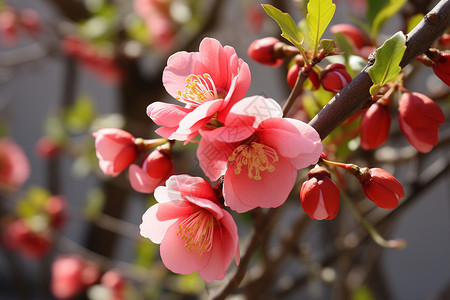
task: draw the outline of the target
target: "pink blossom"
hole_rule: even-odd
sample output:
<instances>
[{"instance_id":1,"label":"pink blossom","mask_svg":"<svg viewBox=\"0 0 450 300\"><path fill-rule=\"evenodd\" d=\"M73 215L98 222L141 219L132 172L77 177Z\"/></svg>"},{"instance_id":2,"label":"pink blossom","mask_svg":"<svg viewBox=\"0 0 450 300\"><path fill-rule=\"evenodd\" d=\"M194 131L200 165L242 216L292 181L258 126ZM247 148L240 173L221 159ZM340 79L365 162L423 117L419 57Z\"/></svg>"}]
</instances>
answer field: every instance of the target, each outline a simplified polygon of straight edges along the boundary
<instances>
[{"instance_id":1,"label":"pink blossom","mask_svg":"<svg viewBox=\"0 0 450 300\"><path fill-rule=\"evenodd\" d=\"M157 148L146 156L140 166L132 164L129 169L129 178L131 186L137 191L143 193L153 193L156 187L164 183L173 172L174 168L174 165L171 159L171 153L165 149Z\"/></svg>"},{"instance_id":2,"label":"pink blossom","mask_svg":"<svg viewBox=\"0 0 450 300\"><path fill-rule=\"evenodd\" d=\"M95 140L96 154L99 160L99 166L104 173L115 177L127 168L136 158L138 153L137 151L137 147L134 142L135 138L129 133L121 129L109 128L105 128L93 133Z\"/></svg>"},{"instance_id":3,"label":"pink blossom","mask_svg":"<svg viewBox=\"0 0 450 300\"><path fill-rule=\"evenodd\" d=\"M75 255L64 255L55 259L52 265L52 269L51 290L53 295L58 299L71 299L88 286L93 284L98 280L99 274L98 268L91 262L85 260L79 256Z\"/></svg>"},{"instance_id":4,"label":"pink blossom","mask_svg":"<svg viewBox=\"0 0 450 300\"><path fill-rule=\"evenodd\" d=\"M4 185L8 187L18 188L27 180L30 174L30 168L28 159L25 154L21 147L11 140L7 138L3 138L5 139L0 139L0 185Z\"/></svg>"},{"instance_id":5,"label":"pink blossom","mask_svg":"<svg viewBox=\"0 0 450 300\"><path fill-rule=\"evenodd\" d=\"M244 212L257 207L277 207L283 204L295 184L298 170L317 162L322 151L322 145L319 135L311 126L298 120L282 117L281 107L272 99L268 99L260 96L252 96L244 99L233 106L225 122L225 126L212 130L201 130L202 137L197 152L200 165L207 176L212 180L216 180L224 174L224 192L225 204L237 212Z\"/></svg>"},{"instance_id":6,"label":"pink blossom","mask_svg":"<svg viewBox=\"0 0 450 300\"><path fill-rule=\"evenodd\" d=\"M202 178L185 175L176 175L169 178L164 187L158 187L155 191L155 198L159 202L148 209L143 216L143 221L140 227L141 235L150 239L153 243L161 244L160 249L161 258L166 267L175 273L186 274L197 272L205 281L219 280L223 279L227 269L233 258L239 263L238 235L236 225L232 217L226 210L222 209L210 184Z\"/></svg>"},{"instance_id":7,"label":"pink blossom","mask_svg":"<svg viewBox=\"0 0 450 300\"><path fill-rule=\"evenodd\" d=\"M163 73L163 83L168 93L187 106L182 108L172 104L157 102L151 103L147 109L148 116L157 124L163 126L156 131L165 138L189 141L197 134L198 130L210 121L213 116L217 114L216 119L223 123L232 106L244 96L250 84L250 73L248 65L237 57L235 50L228 46L223 47L217 39L205 38L200 45L199 52L178 52L169 57L168 64Z\"/></svg>"}]
</instances>

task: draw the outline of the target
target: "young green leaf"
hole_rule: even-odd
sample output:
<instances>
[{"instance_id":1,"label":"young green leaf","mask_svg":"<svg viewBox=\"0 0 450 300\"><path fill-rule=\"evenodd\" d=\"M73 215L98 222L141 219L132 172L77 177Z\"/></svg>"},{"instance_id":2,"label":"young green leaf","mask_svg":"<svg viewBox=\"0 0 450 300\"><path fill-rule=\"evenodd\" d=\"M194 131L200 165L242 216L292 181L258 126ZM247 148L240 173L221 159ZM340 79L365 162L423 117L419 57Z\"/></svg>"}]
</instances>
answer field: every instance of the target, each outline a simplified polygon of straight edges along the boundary
<instances>
[{"instance_id":1,"label":"young green leaf","mask_svg":"<svg viewBox=\"0 0 450 300\"><path fill-rule=\"evenodd\" d=\"M296 47L301 51L303 51L303 47L302 45L303 39L302 35L298 29L296 24L292 18L288 13L285 13L276 8L271 5L267 4L262 5L268 15L274 19L278 24L282 32L281 36L282 36L289 41Z\"/></svg>"},{"instance_id":2,"label":"young green leaf","mask_svg":"<svg viewBox=\"0 0 450 300\"><path fill-rule=\"evenodd\" d=\"M307 6L308 13L306 18L310 31L309 35L314 44L315 54L317 51L319 41L326 28L330 22L334 14L336 9L336 5L330 0L310 0Z\"/></svg>"},{"instance_id":3,"label":"young green leaf","mask_svg":"<svg viewBox=\"0 0 450 300\"><path fill-rule=\"evenodd\" d=\"M406 0L390 0L376 15L373 21L372 26L371 32L373 37L377 36L380 30L387 20L390 18L401 9L406 2Z\"/></svg>"},{"instance_id":4,"label":"young green leaf","mask_svg":"<svg viewBox=\"0 0 450 300\"><path fill-rule=\"evenodd\" d=\"M402 32L398 32L389 39L376 51L374 64L369 68L368 72L374 84L375 85L382 86L397 75L401 70L399 65L406 49L406 38ZM377 92L378 88L375 87L371 88L371 92Z\"/></svg>"}]
</instances>

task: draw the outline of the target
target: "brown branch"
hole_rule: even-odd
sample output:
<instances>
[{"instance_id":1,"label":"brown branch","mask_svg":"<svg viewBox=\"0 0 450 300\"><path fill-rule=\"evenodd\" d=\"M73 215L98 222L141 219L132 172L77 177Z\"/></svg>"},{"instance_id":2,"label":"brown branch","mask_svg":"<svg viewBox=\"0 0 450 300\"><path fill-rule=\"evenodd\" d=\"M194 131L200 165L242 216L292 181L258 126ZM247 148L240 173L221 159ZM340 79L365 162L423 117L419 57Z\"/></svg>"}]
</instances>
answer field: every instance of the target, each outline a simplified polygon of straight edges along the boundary
<instances>
[{"instance_id":1,"label":"brown branch","mask_svg":"<svg viewBox=\"0 0 450 300\"><path fill-rule=\"evenodd\" d=\"M313 119L309 124L317 130L322 139L329 135L332 131L349 117L360 110L370 99L369 89L373 83L367 71L373 62L369 62L364 69L331 100ZM450 26L450 0L441 0L408 35L406 43L407 47L402 60L399 66L404 67L416 57L428 49L433 42Z\"/></svg>"}]
</instances>

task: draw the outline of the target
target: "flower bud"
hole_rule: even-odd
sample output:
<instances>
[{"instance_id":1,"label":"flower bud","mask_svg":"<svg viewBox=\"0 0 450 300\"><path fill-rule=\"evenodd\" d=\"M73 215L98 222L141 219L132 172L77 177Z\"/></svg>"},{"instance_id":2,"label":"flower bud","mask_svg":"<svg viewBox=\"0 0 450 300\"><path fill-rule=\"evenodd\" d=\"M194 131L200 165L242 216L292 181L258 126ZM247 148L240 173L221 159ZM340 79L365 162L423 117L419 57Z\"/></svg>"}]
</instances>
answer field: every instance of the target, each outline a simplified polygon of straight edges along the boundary
<instances>
[{"instance_id":1,"label":"flower bud","mask_svg":"<svg viewBox=\"0 0 450 300\"><path fill-rule=\"evenodd\" d=\"M144 158L143 163L139 166L134 164L129 167L129 178L131 186L137 191L143 193L153 193L156 188L157 187L162 184L172 175L174 168L171 158L171 154L168 150L158 147Z\"/></svg>"},{"instance_id":2,"label":"flower bud","mask_svg":"<svg viewBox=\"0 0 450 300\"><path fill-rule=\"evenodd\" d=\"M55 195L50 197L47 201L45 205L45 211L48 213L49 217L50 226L54 229L61 229L65 223L66 219L65 210L67 206L67 201L65 197L60 195Z\"/></svg>"},{"instance_id":3,"label":"flower bud","mask_svg":"<svg viewBox=\"0 0 450 300\"><path fill-rule=\"evenodd\" d=\"M71 299L78 294L89 285L94 283L98 278L98 269L93 266L91 262L85 260L79 256L75 255L64 255L56 258L52 265L52 269L51 290L53 295L58 299ZM93 277L86 280L86 273L90 273L88 277Z\"/></svg>"},{"instance_id":4,"label":"flower bud","mask_svg":"<svg viewBox=\"0 0 450 300\"><path fill-rule=\"evenodd\" d=\"M18 20L17 13L13 8L9 8L9 7L0 12L0 35L1 33L0 39L4 45L11 47L16 45L18 37Z\"/></svg>"},{"instance_id":5,"label":"flower bud","mask_svg":"<svg viewBox=\"0 0 450 300\"><path fill-rule=\"evenodd\" d=\"M103 275L101 279L101 283L106 286L112 289L115 293L119 293L122 292L125 286L125 281L123 276L119 271L115 270L110 270L103 274Z\"/></svg>"},{"instance_id":6,"label":"flower bud","mask_svg":"<svg viewBox=\"0 0 450 300\"><path fill-rule=\"evenodd\" d=\"M364 194L380 208L392 209L397 207L400 198L404 197L404 193L403 188L399 181L393 176L384 170L379 168L361 168L357 176L363 190Z\"/></svg>"},{"instance_id":7,"label":"flower bud","mask_svg":"<svg viewBox=\"0 0 450 300\"><path fill-rule=\"evenodd\" d=\"M326 69L322 72L320 77L321 83L324 89L333 93L337 93L353 79L351 77L345 69L345 65L337 63L334 64L328 65Z\"/></svg>"},{"instance_id":8,"label":"flower bud","mask_svg":"<svg viewBox=\"0 0 450 300\"><path fill-rule=\"evenodd\" d=\"M334 34L339 33L341 33L351 41L357 49L361 49L362 47L371 45L370 39L367 36L362 30L355 26L350 24L338 24L330 27L330 32Z\"/></svg>"},{"instance_id":9,"label":"flower bud","mask_svg":"<svg viewBox=\"0 0 450 300\"><path fill-rule=\"evenodd\" d=\"M438 141L438 132L440 124L445 123L445 118L441 109L433 100L422 94L413 92L415 93L406 93L402 94L399 104L399 112L398 119L400 128L405 136L412 146L414 146L419 152L428 153Z\"/></svg>"},{"instance_id":10,"label":"flower bud","mask_svg":"<svg viewBox=\"0 0 450 300\"><path fill-rule=\"evenodd\" d=\"M35 146L35 151L37 155L41 158L46 159L52 159L58 157L61 152L61 147L52 137L46 136L42 136L38 141Z\"/></svg>"},{"instance_id":11,"label":"flower bud","mask_svg":"<svg viewBox=\"0 0 450 300\"><path fill-rule=\"evenodd\" d=\"M276 56L275 47L278 43L282 43L279 40L273 37L267 37L262 39L256 40L251 44L248 50L248 54L251 58L259 63L271 66L276 67L280 66L284 60L281 58Z\"/></svg>"},{"instance_id":12,"label":"flower bud","mask_svg":"<svg viewBox=\"0 0 450 300\"><path fill-rule=\"evenodd\" d=\"M376 148L385 142L388 138L391 121L391 116L388 110L386 105L381 104L377 102L370 106L363 116L361 120L361 147L365 150L370 150Z\"/></svg>"},{"instance_id":13,"label":"flower bud","mask_svg":"<svg viewBox=\"0 0 450 300\"><path fill-rule=\"evenodd\" d=\"M7 138L2 138L4 139L0 139L0 189L2 186L6 187L19 188L28 178L30 174L30 167L28 159L24 152L22 148L13 141Z\"/></svg>"},{"instance_id":14,"label":"flower bud","mask_svg":"<svg viewBox=\"0 0 450 300\"><path fill-rule=\"evenodd\" d=\"M286 79L288 84L292 90L293 86L294 87L299 74L299 72L303 66L303 64L299 64L298 61L297 63L291 66L288 71ZM315 72L313 68L310 72L308 79L310 80L314 88L317 89L320 87L320 81L318 76L316 72Z\"/></svg>"},{"instance_id":15,"label":"flower bud","mask_svg":"<svg viewBox=\"0 0 450 300\"><path fill-rule=\"evenodd\" d=\"M315 166L308 174L309 179L302 184L300 194L301 204L303 209L312 219L321 220L325 219L328 220L332 219L336 216L339 209L340 199L340 192L336 184L331 179L330 173L321 167Z\"/></svg>"},{"instance_id":16,"label":"flower bud","mask_svg":"<svg viewBox=\"0 0 450 300\"><path fill-rule=\"evenodd\" d=\"M93 133L95 140L96 154L99 160L99 165L102 171L107 175L116 176L126 169L136 158L138 153L137 148L134 142L135 138L129 133L121 129L109 128L105 128Z\"/></svg>"},{"instance_id":17,"label":"flower bud","mask_svg":"<svg viewBox=\"0 0 450 300\"><path fill-rule=\"evenodd\" d=\"M450 86L450 52L440 52L438 57L435 61L434 59L432 66L435 74L448 86Z\"/></svg>"},{"instance_id":18,"label":"flower bud","mask_svg":"<svg viewBox=\"0 0 450 300\"><path fill-rule=\"evenodd\" d=\"M35 10L27 8L22 11L21 10L20 19L21 25L23 26L28 33L28 34L32 36L36 36L41 30L41 20L39 15Z\"/></svg>"}]
</instances>

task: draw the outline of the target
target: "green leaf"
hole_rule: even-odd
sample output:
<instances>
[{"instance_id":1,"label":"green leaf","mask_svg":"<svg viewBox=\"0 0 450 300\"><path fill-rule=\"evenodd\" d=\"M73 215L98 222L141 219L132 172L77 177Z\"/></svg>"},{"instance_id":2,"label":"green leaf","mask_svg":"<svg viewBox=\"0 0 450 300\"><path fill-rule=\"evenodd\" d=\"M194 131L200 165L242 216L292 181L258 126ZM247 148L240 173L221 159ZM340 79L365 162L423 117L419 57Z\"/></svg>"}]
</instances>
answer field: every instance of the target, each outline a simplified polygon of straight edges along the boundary
<instances>
[{"instance_id":1,"label":"green leaf","mask_svg":"<svg viewBox=\"0 0 450 300\"><path fill-rule=\"evenodd\" d=\"M412 31L420 22L423 19L424 15L419 13L410 18L408 22L408 29L407 31L408 33Z\"/></svg>"},{"instance_id":2,"label":"green leaf","mask_svg":"<svg viewBox=\"0 0 450 300\"><path fill-rule=\"evenodd\" d=\"M375 61L373 65L369 68L368 72L374 84L382 86L386 83L393 78L398 75L401 70L399 65L406 49L406 44L405 46L406 38L402 32L398 32L389 39L376 51L375 56Z\"/></svg>"},{"instance_id":3,"label":"green leaf","mask_svg":"<svg viewBox=\"0 0 450 300\"><path fill-rule=\"evenodd\" d=\"M376 16L380 11L389 1L390 0L366 0L368 5L367 11L366 14L366 18L369 25L372 26L374 20Z\"/></svg>"},{"instance_id":4,"label":"green leaf","mask_svg":"<svg viewBox=\"0 0 450 300\"><path fill-rule=\"evenodd\" d=\"M332 19L336 9L336 5L330 0L310 0L307 6L308 13L306 17L308 25L310 30L309 34L314 46L315 51L316 53L319 43L319 41L325 30L328 25Z\"/></svg>"},{"instance_id":5,"label":"green leaf","mask_svg":"<svg viewBox=\"0 0 450 300\"><path fill-rule=\"evenodd\" d=\"M336 48L333 40L329 39L324 39L320 41L321 46L324 52L330 54L335 52Z\"/></svg>"},{"instance_id":6,"label":"green leaf","mask_svg":"<svg viewBox=\"0 0 450 300\"><path fill-rule=\"evenodd\" d=\"M403 7L407 0L390 0L376 15L373 21L372 26L371 32L373 37L377 36L380 30L387 20L389 19Z\"/></svg>"},{"instance_id":7,"label":"green leaf","mask_svg":"<svg viewBox=\"0 0 450 300\"><path fill-rule=\"evenodd\" d=\"M296 24L292 18L288 13L285 13L276 8L271 5L267 4L262 4L263 7L267 14L275 20L278 24L282 32L281 36L285 38L301 51L303 51L303 47L302 45L303 39L302 35L298 29Z\"/></svg>"}]
</instances>

